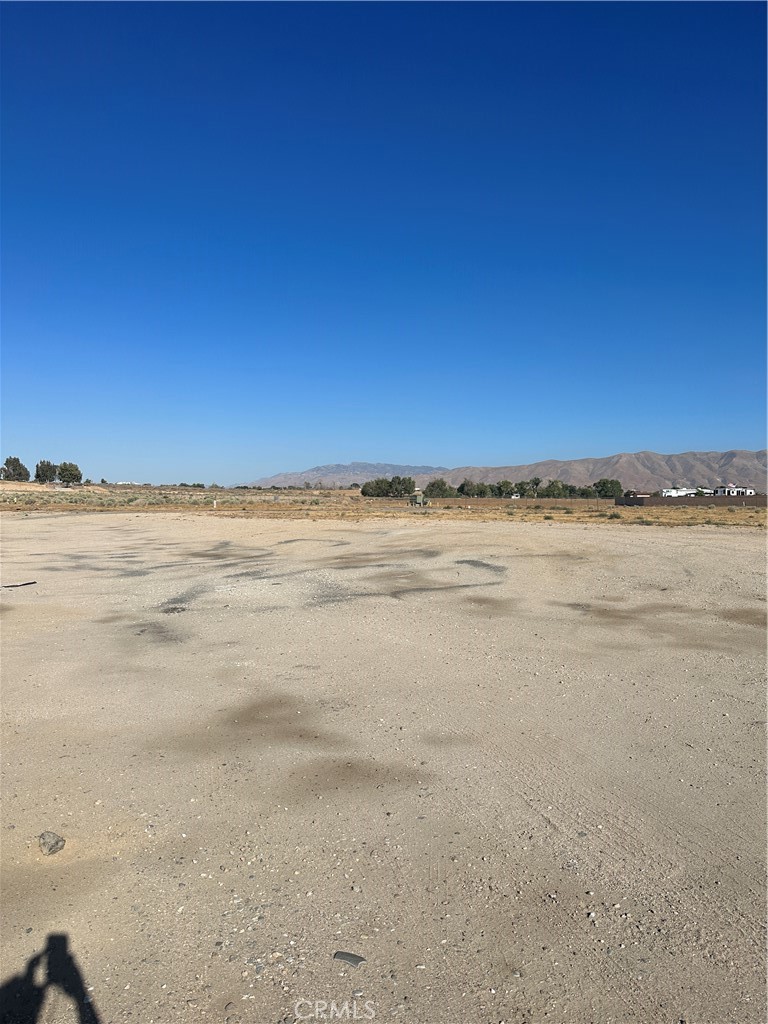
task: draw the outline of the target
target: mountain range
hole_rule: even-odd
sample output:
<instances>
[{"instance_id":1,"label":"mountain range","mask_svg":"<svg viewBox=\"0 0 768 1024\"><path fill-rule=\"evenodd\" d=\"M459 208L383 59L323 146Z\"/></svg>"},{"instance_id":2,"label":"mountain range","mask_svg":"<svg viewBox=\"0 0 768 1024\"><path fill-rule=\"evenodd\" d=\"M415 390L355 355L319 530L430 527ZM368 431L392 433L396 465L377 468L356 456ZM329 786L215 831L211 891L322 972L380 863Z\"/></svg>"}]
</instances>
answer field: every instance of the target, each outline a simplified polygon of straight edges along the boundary
<instances>
[{"instance_id":1,"label":"mountain range","mask_svg":"<svg viewBox=\"0 0 768 1024\"><path fill-rule=\"evenodd\" d=\"M753 487L759 491L766 491L766 450L752 451L736 449L724 452L690 452L667 455L646 451L564 461L547 460L525 465L488 467L480 466L465 466L454 468L359 462L318 466L299 472L287 472L254 481L250 486L302 486L307 483L329 487L347 486L379 477L411 476L421 488L430 480L440 476L456 487L466 478L479 482L495 482L504 478L515 482L538 477L545 482L553 478L581 487L602 478L618 479L625 489L654 490L675 485L712 487L724 483Z\"/></svg>"}]
</instances>

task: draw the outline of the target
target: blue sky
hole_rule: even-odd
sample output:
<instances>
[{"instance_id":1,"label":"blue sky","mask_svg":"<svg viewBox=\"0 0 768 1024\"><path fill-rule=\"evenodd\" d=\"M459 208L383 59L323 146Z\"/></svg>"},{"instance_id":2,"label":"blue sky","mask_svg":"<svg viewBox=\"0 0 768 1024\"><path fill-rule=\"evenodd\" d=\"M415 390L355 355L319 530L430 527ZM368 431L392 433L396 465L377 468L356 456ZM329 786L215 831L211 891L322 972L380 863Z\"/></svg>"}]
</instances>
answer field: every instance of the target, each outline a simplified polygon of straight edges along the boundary
<instances>
[{"instance_id":1,"label":"blue sky","mask_svg":"<svg viewBox=\"0 0 768 1024\"><path fill-rule=\"evenodd\" d=\"M747 3L451 4L37 4L3 5L2 288L3 458L72 460L94 479L241 481L278 471L351 460L496 465L649 449L665 452L765 447L765 6Z\"/></svg>"}]
</instances>

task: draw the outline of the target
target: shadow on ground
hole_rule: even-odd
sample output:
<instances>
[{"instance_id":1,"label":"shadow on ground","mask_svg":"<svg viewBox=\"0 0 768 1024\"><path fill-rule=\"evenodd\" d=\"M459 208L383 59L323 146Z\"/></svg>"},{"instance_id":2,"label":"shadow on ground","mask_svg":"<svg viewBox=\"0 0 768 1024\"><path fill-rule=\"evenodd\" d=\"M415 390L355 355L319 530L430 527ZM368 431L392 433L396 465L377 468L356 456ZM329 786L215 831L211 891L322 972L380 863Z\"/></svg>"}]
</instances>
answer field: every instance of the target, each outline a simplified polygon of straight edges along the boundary
<instances>
[{"instance_id":1,"label":"shadow on ground","mask_svg":"<svg viewBox=\"0 0 768 1024\"><path fill-rule=\"evenodd\" d=\"M44 950L29 959L23 972L8 979L0 989L0 1024L36 1024L41 1020L47 993L52 988L60 990L72 1001L79 1024L103 1024L88 994L83 976L76 959L69 950L67 934L50 933Z\"/></svg>"}]
</instances>

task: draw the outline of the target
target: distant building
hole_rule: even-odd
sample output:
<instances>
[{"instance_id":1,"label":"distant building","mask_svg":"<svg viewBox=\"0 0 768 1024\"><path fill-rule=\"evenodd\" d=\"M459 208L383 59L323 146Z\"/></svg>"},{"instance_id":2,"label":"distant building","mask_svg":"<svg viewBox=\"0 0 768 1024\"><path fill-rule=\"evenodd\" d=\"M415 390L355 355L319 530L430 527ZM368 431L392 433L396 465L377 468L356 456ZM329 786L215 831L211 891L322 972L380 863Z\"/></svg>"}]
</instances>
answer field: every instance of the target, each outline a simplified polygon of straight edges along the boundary
<instances>
[{"instance_id":1,"label":"distant building","mask_svg":"<svg viewBox=\"0 0 768 1024\"><path fill-rule=\"evenodd\" d=\"M661 490L661 497L684 497L711 496L713 493L712 489L698 487L694 488L687 487L685 488L669 488Z\"/></svg>"},{"instance_id":2,"label":"distant building","mask_svg":"<svg viewBox=\"0 0 768 1024\"><path fill-rule=\"evenodd\" d=\"M719 486L714 489L714 496L731 496L735 497L742 496L750 496L756 493L754 489L745 487L741 487L734 485L729 484Z\"/></svg>"}]
</instances>

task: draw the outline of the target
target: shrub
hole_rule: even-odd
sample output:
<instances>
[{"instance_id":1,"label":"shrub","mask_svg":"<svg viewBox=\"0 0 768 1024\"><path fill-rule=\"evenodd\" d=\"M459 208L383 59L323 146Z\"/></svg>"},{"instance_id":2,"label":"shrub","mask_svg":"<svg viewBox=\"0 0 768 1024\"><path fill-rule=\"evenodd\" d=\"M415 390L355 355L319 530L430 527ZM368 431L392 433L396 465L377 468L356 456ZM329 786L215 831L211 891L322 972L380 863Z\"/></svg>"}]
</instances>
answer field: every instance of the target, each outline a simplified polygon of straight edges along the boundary
<instances>
[{"instance_id":1,"label":"shrub","mask_svg":"<svg viewBox=\"0 0 768 1024\"><path fill-rule=\"evenodd\" d=\"M622 519L622 516L620 512L614 511L615 512L611 512L608 516L609 519Z\"/></svg>"},{"instance_id":2,"label":"shrub","mask_svg":"<svg viewBox=\"0 0 768 1024\"><path fill-rule=\"evenodd\" d=\"M546 520L552 520L555 518L551 515L547 514L548 515L544 515L543 519Z\"/></svg>"}]
</instances>

